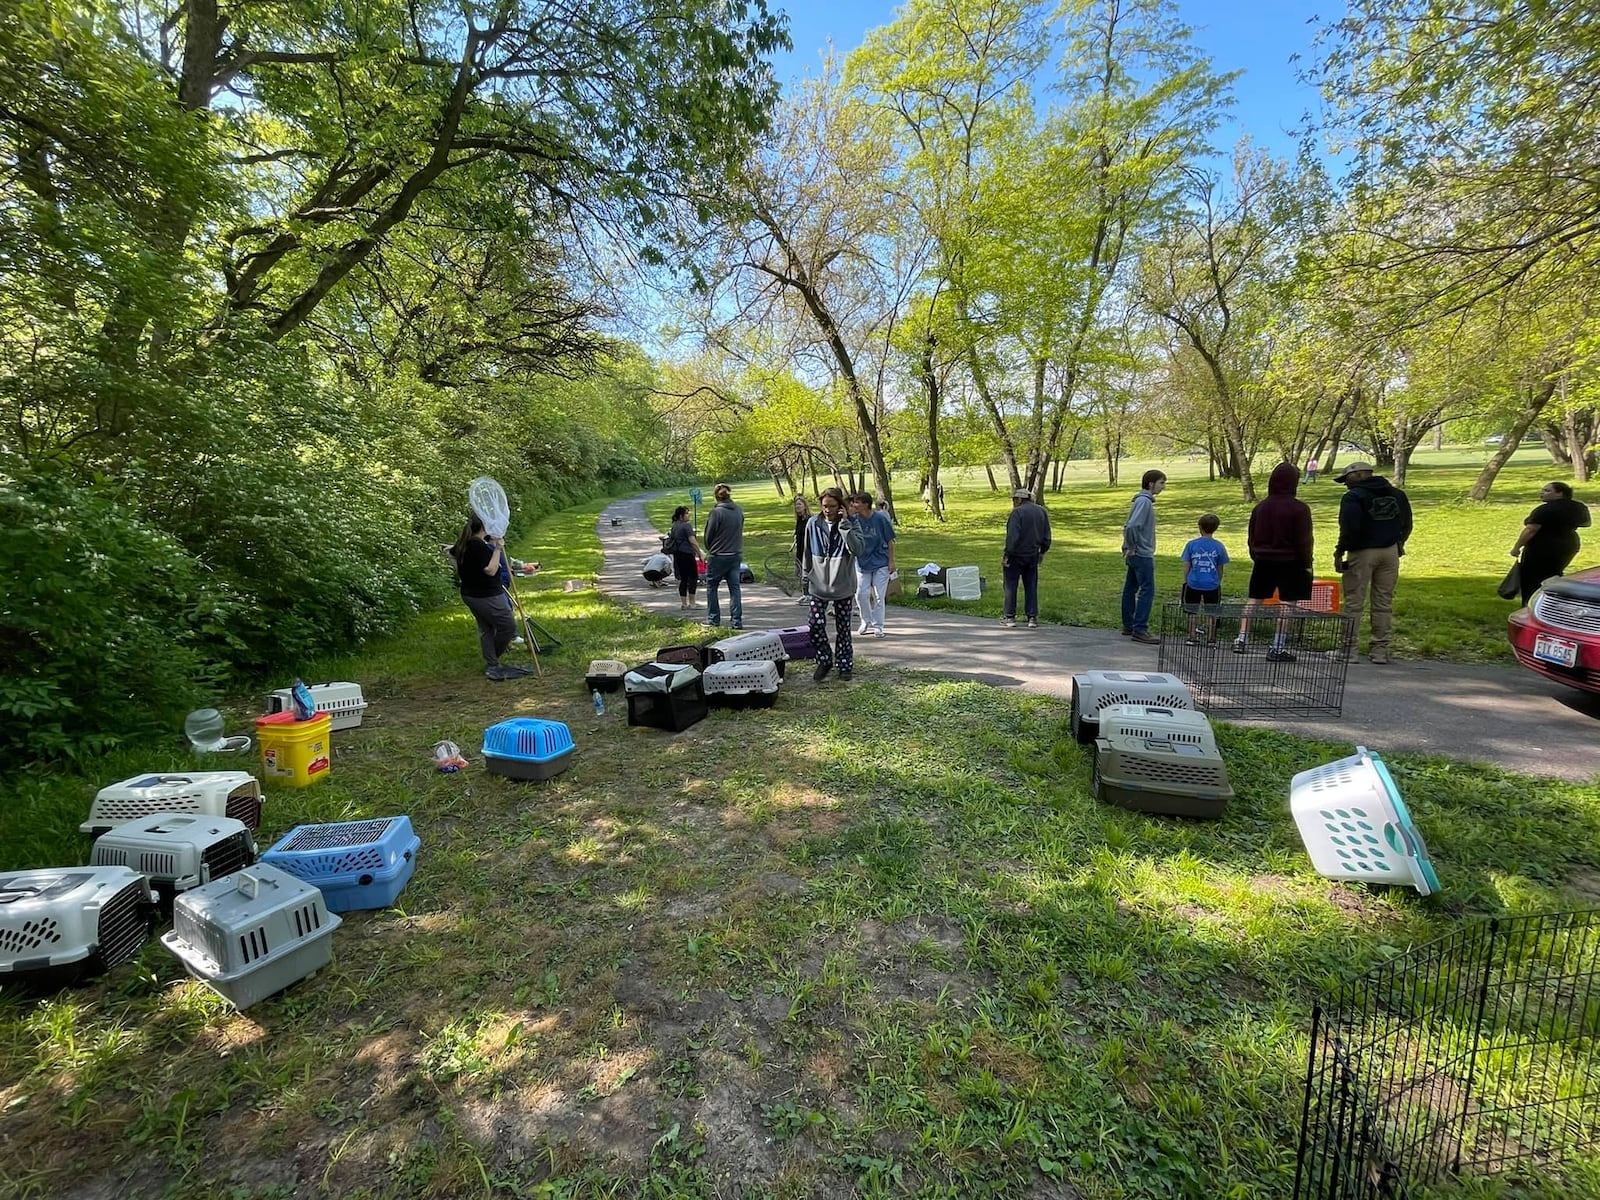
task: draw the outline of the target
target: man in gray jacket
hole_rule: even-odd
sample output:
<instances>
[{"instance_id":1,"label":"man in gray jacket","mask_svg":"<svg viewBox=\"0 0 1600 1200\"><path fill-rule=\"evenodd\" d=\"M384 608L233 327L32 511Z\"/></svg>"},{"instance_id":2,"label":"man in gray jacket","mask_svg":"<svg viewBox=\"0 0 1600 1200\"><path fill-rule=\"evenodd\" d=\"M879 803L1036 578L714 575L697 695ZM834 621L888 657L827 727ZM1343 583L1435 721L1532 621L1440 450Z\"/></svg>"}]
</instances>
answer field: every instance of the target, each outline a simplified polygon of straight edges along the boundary
<instances>
[{"instance_id":1,"label":"man in gray jacket","mask_svg":"<svg viewBox=\"0 0 1600 1200\"><path fill-rule=\"evenodd\" d=\"M707 516L703 541L708 563L705 579L707 602L707 626L721 626L721 614L718 597L718 582L725 580L729 592L732 630L742 630L742 599L740 583L740 570L742 559L744 513L731 499L731 488L725 484L719 484L713 489L716 503Z\"/></svg>"},{"instance_id":2,"label":"man in gray jacket","mask_svg":"<svg viewBox=\"0 0 1600 1200\"><path fill-rule=\"evenodd\" d=\"M1123 635L1144 644L1159 644L1159 637L1150 633L1149 622L1154 601L1156 537L1155 499L1166 486L1166 475L1158 470L1149 470L1142 476L1141 489L1134 498L1123 530L1122 553L1127 565L1121 615Z\"/></svg>"},{"instance_id":3,"label":"man in gray jacket","mask_svg":"<svg viewBox=\"0 0 1600 1200\"><path fill-rule=\"evenodd\" d=\"M1020 582L1025 594L1025 613L1029 629L1038 627L1038 572L1044 555L1052 545L1049 518L1043 507L1035 503L1029 490L1020 488L1013 491L1013 509L1008 519L1002 559L1004 590L1002 625L1008 629L1015 626L1017 593Z\"/></svg>"}]
</instances>

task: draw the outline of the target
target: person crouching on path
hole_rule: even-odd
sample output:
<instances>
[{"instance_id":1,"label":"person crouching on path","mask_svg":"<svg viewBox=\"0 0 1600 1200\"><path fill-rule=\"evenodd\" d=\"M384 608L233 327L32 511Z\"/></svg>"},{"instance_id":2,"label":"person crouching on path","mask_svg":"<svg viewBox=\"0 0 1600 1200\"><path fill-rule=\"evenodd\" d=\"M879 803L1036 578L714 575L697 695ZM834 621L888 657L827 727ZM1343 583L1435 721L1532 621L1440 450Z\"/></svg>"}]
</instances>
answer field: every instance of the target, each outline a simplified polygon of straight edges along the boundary
<instances>
[{"instance_id":1,"label":"person crouching on path","mask_svg":"<svg viewBox=\"0 0 1600 1200\"><path fill-rule=\"evenodd\" d=\"M1300 473L1291 463L1282 462L1270 473L1267 497L1255 506L1248 521L1248 548L1253 565L1248 588L1249 603L1232 651L1237 654L1247 653L1250 614L1275 594L1282 604L1296 606L1312 598L1313 541L1312 513L1307 505L1296 496ZM1269 662L1293 662L1296 657L1285 648L1288 620L1279 620L1273 640L1265 656Z\"/></svg>"},{"instance_id":2,"label":"person crouching on path","mask_svg":"<svg viewBox=\"0 0 1600 1200\"><path fill-rule=\"evenodd\" d=\"M820 496L821 513L808 523L803 564L803 584L809 600L809 631L816 658L814 679L820 683L835 666L835 655L829 645L826 626L827 605L833 603L839 679L849 681L853 673L852 615L857 582L857 560L864 541L855 519L845 514L843 490L835 487L826 489Z\"/></svg>"},{"instance_id":3,"label":"person crouching on path","mask_svg":"<svg viewBox=\"0 0 1600 1200\"><path fill-rule=\"evenodd\" d=\"M1140 490L1134 497L1123 529L1122 554L1127 564L1121 611L1122 633L1140 644L1159 644L1160 638L1149 633L1149 621L1154 602L1156 537L1155 499L1166 487L1166 475L1158 470L1149 470L1142 477Z\"/></svg>"},{"instance_id":4,"label":"person crouching on path","mask_svg":"<svg viewBox=\"0 0 1600 1200\"><path fill-rule=\"evenodd\" d=\"M643 577L654 588L664 587L667 579L672 575L673 563L671 556L664 549L646 558L641 570Z\"/></svg>"},{"instance_id":5,"label":"person crouching on path","mask_svg":"<svg viewBox=\"0 0 1600 1200\"><path fill-rule=\"evenodd\" d=\"M860 623L856 633L885 637L886 600L889 581L896 573L894 545L896 531L886 512L874 510L873 497L867 492L857 492L850 497L850 505L864 543L857 559L858 578L856 602Z\"/></svg>"},{"instance_id":6,"label":"person crouching on path","mask_svg":"<svg viewBox=\"0 0 1600 1200\"><path fill-rule=\"evenodd\" d=\"M516 633L510 599L501 581L501 570L504 557L503 539L490 537L481 518L474 516L466 524L452 550L463 601L472 614L479 633L481 650L486 666L485 676L496 681L502 679L500 657L511 644Z\"/></svg>"},{"instance_id":7,"label":"person crouching on path","mask_svg":"<svg viewBox=\"0 0 1600 1200\"><path fill-rule=\"evenodd\" d=\"M692 608L699 581L699 564L703 559L688 507L680 505L673 512L664 550L671 555L673 572L678 584L681 609Z\"/></svg>"},{"instance_id":8,"label":"person crouching on path","mask_svg":"<svg viewBox=\"0 0 1600 1200\"><path fill-rule=\"evenodd\" d=\"M1044 556L1051 547L1051 532L1048 513L1035 502L1030 490L1018 488L1012 493L1013 509L1008 518L1002 557L1004 598L1003 603L1002 626L1009 629L1015 625L1017 594L1019 582L1024 592L1025 614L1028 628L1038 628L1038 572Z\"/></svg>"}]
</instances>

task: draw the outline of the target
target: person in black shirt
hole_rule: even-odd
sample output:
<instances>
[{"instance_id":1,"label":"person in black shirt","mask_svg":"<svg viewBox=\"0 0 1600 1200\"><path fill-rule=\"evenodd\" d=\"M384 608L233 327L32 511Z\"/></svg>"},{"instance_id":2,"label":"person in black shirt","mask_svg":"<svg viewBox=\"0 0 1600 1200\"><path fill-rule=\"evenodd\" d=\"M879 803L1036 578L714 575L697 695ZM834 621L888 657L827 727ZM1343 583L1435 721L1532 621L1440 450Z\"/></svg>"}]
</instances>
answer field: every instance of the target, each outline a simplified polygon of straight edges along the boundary
<instances>
[{"instance_id":1,"label":"person in black shirt","mask_svg":"<svg viewBox=\"0 0 1600 1200\"><path fill-rule=\"evenodd\" d=\"M1549 578L1561 575L1582 546L1576 530L1591 526L1589 507L1573 499L1571 487L1563 482L1550 482L1541 491L1541 503L1527 516L1522 530L1510 553L1513 558L1520 557L1520 578L1523 605L1529 603L1534 592Z\"/></svg>"},{"instance_id":2,"label":"person in black shirt","mask_svg":"<svg viewBox=\"0 0 1600 1200\"><path fill-rule=\"evenodd\" d=\"M498 680L504 678L500 658L515 637L515 626L510 599L501 579L501 569L504 556L502 539L490 537L480 517L473 516L464 527L452 550L463 601L471 612L477 625L488 678Z\"/></svg>"}]
</instances>

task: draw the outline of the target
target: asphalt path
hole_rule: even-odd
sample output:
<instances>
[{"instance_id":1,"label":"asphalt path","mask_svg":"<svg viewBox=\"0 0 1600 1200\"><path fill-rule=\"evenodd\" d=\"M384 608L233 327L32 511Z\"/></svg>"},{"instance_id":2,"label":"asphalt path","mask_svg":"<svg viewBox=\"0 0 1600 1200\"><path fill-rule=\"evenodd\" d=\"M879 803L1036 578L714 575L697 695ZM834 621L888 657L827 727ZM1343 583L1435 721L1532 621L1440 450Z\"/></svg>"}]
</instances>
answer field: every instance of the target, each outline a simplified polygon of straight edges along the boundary
<instances>
[{"instance_id":1,"label":"asphalt path","mask_svg":"<svg viewBox=\"0 0 1600 1200\"><path fill-rule=\"evenodd\" d=\"M1600 780L1600 697L1555 685L1521 668L1416 660L1375 667L1364 659L1349 666L1341 715L1229 720L1328 740L1363 744L1376 751L1438 754L1526 773L1583 782ZM1134 644L1116 631L1059 625L1005 629L997 619L964 615L954 603L940 610L888 607L885 638L856 637L856 680L871 680L877 667L929 671L943 678L1069 697L1072 675L1089 670L1157 670L1157 647ZM681 615L675 585L655 590L641 577L640 564L659 548L660 533L645 516L643 495L608 505L597 522L605 559L598 585L607 593L665 618ZM781 628L805 623L807 609L776 587L758 582L742 588L745 630ZM832 678L815 685L806 671L793 671L784 687L838 691L852 686ZM729 620L726 592L721 597L725 630ZM703 590L694 616L704 618ZM998 561L987 571L998 586Z\"/></svg>"}]
</instances>

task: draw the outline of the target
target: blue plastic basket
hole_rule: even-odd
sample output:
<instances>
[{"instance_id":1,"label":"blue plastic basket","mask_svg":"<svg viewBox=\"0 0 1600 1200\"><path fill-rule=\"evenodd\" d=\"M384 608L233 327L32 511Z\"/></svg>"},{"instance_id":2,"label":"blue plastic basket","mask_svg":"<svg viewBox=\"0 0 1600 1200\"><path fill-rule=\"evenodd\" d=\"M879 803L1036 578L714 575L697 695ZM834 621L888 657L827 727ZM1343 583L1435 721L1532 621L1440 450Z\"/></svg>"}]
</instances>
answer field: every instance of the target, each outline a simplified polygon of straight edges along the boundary
<instances>
[{"instance_id":1,"label":"blue plastic basket","mask_svg":"<svg viewBox=\"0 0 1600 1200\"><path fill-rule=\"evenodd\" d=\"M407 816L297 827L261 856L261 860L321 889L327 909L335 912L391 907L413 875L420 843Z\"/></svg>"},{"instance_id":2,"label":"blue plastic basket","mask_svg":"<svg viewBox=\"0 0 1600 1200\"><path fill-rule=\"evenodd\" d=\"M564 723L532 718L512 718L485 729L482 751L490 773L526 780L541 780L549 778L565 769L575 748L569 729Z\"/></svg>"}]
</instances>

